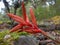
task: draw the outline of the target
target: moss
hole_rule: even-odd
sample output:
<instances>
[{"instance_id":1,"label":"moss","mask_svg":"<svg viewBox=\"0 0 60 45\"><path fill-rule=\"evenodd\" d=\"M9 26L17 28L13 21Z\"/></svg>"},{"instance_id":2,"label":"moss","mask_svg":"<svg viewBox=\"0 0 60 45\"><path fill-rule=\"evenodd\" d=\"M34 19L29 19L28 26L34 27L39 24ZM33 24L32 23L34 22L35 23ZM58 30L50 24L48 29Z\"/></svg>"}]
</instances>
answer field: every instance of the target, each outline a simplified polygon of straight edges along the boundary
<instances>
[{"instance_id":1,"label":"moss","mask_svg":"<svg viewBox=\"0 0 60 45\"><path fill-rule=\"evenodd\" d=\"M20 37L20 36L25 35L25 36L29 34L25 32L21 32L17 33L18 32L9 33L9 30L5 30L5 31L0 32L0 45L10 45L11 40L15 41L16 40ZM8 39L4 41L4 37L7 35L11 35L12 36Z\"/></svg>"}]
</instances>

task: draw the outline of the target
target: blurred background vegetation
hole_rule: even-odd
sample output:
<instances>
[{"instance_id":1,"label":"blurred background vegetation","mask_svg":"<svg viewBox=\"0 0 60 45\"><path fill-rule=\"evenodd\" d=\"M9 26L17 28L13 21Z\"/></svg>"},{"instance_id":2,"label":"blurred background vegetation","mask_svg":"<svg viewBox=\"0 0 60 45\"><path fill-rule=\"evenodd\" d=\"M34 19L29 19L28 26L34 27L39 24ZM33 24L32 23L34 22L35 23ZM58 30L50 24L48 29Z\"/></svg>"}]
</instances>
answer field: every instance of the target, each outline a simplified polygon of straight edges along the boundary
<instances>
[{"instance_id":1,"label":"blurred background vegetation","mask_svg":"<svg viewBox=\"0 0 60 45\"><path fill-rule=\"evenodd\" d=\"M42 20L49 19L55 16L59 16L60 14L60 0L30 0L32 1L28 0L28 3L26 3L27 14L29 15L29 7L32 6L34 7L34 10L37 21L40 22ZM0 11L0 23L3 22L10 22L9 18L6 14L6 9L4 8L0 10L2 10L5 12ZM9 12L13 13L14 12L14 8L12 7L14 7L13 2L16 0L9 0L12 1L12 5L11 3L10 8L11 11ZM22 15L22 11L21 8L22 7L18 8L17 13L17 15L21 16Z\"/></svg>"}]
</instances>

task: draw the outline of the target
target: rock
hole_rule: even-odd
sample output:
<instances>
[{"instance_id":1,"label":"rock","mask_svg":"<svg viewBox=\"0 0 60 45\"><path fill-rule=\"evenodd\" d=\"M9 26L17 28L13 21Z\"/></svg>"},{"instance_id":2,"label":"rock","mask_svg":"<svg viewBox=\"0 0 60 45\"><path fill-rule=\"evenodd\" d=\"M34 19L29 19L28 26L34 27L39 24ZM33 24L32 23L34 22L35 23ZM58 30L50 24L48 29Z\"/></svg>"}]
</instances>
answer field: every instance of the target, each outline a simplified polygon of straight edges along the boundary
<instances>
[{"instance_id":1,"label":"rock","mask_svg":"<svg viewBox=\"0 0 60 45\"><path fill-rule=\"evenodd\" d=\"M60 24L57 24L55 28L57 29L55 30L60 30Z\"/></svg>"},{"instance_id":2,"label":"rock","mask_svg":"<svg viewBox=\"0 0 60 45\"><path fill-rule=\"evenodd\" d=\"M47 45L56 45L53 43L47 43Z\"/></svg>"},{"instance_id":3,"label":"rock","mask_svg":"<svg viewBox=\"0 0 60 45\"><path fill-rule=\"evenodd\" d=\"M14 45L38 45L36 41L35 39L34 41L34 38L27 36L21 36L19 39L14 42Z\"/></svg>"}]
</instances>

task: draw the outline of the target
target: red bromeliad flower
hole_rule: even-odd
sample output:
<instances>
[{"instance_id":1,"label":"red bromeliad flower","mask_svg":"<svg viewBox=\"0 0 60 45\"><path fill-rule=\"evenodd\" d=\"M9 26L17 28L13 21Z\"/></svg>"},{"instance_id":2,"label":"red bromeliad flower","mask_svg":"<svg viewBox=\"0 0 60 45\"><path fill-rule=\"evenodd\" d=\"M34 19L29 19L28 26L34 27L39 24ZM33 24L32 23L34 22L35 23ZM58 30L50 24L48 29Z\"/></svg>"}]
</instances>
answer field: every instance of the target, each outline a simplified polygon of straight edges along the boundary
<instances>
[{"instance_id":1,"label":"red bromeliad flower","mask_svg":"<svg viewBox=\"0 0 60 45\"><path fill-rule=\"evenodd\" d=\"M47 33L42 30L38 28L34 14L34 12L31 6L30 11L30 13L32 22L30 22L26 13L26 9L25 8L23 0L22 2L22 6L23 18L13 14L10 13L6 14L14 20L20 23L9 31L12 32L19 31L17 30L21 31L25 31L26 32L35 34L36 33L41 33L46 36L59 43L60 43L59 41L55 39L55 37L50 36L52 35L48 35L48 33ZM19 30L19 29L20 29L21 30Z\"/></svg>"}]
</instances>

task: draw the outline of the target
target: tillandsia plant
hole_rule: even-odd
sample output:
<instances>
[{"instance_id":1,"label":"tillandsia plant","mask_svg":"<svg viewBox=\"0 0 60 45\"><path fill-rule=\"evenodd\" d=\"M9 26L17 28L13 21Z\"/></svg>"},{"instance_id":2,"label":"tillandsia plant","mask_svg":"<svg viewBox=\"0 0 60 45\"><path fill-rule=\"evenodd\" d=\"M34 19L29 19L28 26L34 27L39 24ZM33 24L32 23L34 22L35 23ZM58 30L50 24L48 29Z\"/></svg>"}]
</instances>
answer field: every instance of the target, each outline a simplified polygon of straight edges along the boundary
<instances>
[{"instance_id":1,"label":"tillandsia plant","mask_svg":"<svg viewBox=\"0 0 60 45\"><path fill-rule=\"evenodd\" d=\"M21 32L17 33L18 32L9 33L9 31L7 30L0 32L0 45L11 45L11 42L16 41L18 39L19 39L20 36L24 35L25 36L29 34L25 32Z\"/></svg>"},{"instance_id":2,"label":"tillandsia plant","mask_svg":"<svg viewBox=\"0 0 60 45\"><path fill-rule=\"evenodd\" d=\"M12 19L20 23L10 30L10 33L16 32L14 31L23 32L24 31L32 34L41 33L47 37L55 41L56 42L60 44L60 41L56 39L56 37L53 37L54 36L47 33L39 28L38 29L37 22L36 22L36 19L34 15L34 11L33 10L32 7L30 7L30 11L29 11L30 12L30 16L31 16L31 21L29 20L28 16L27 17L26 10L24 5L24 1L22 1L22 15L23 15L23 18L13 14L15 14L7 13L8 16L11 17ZM31 22L31 21L33 21ZM20 30L19 29L20 29ZM19 31L18 30L19 30Z\"/></svg>"}]
</instances>

